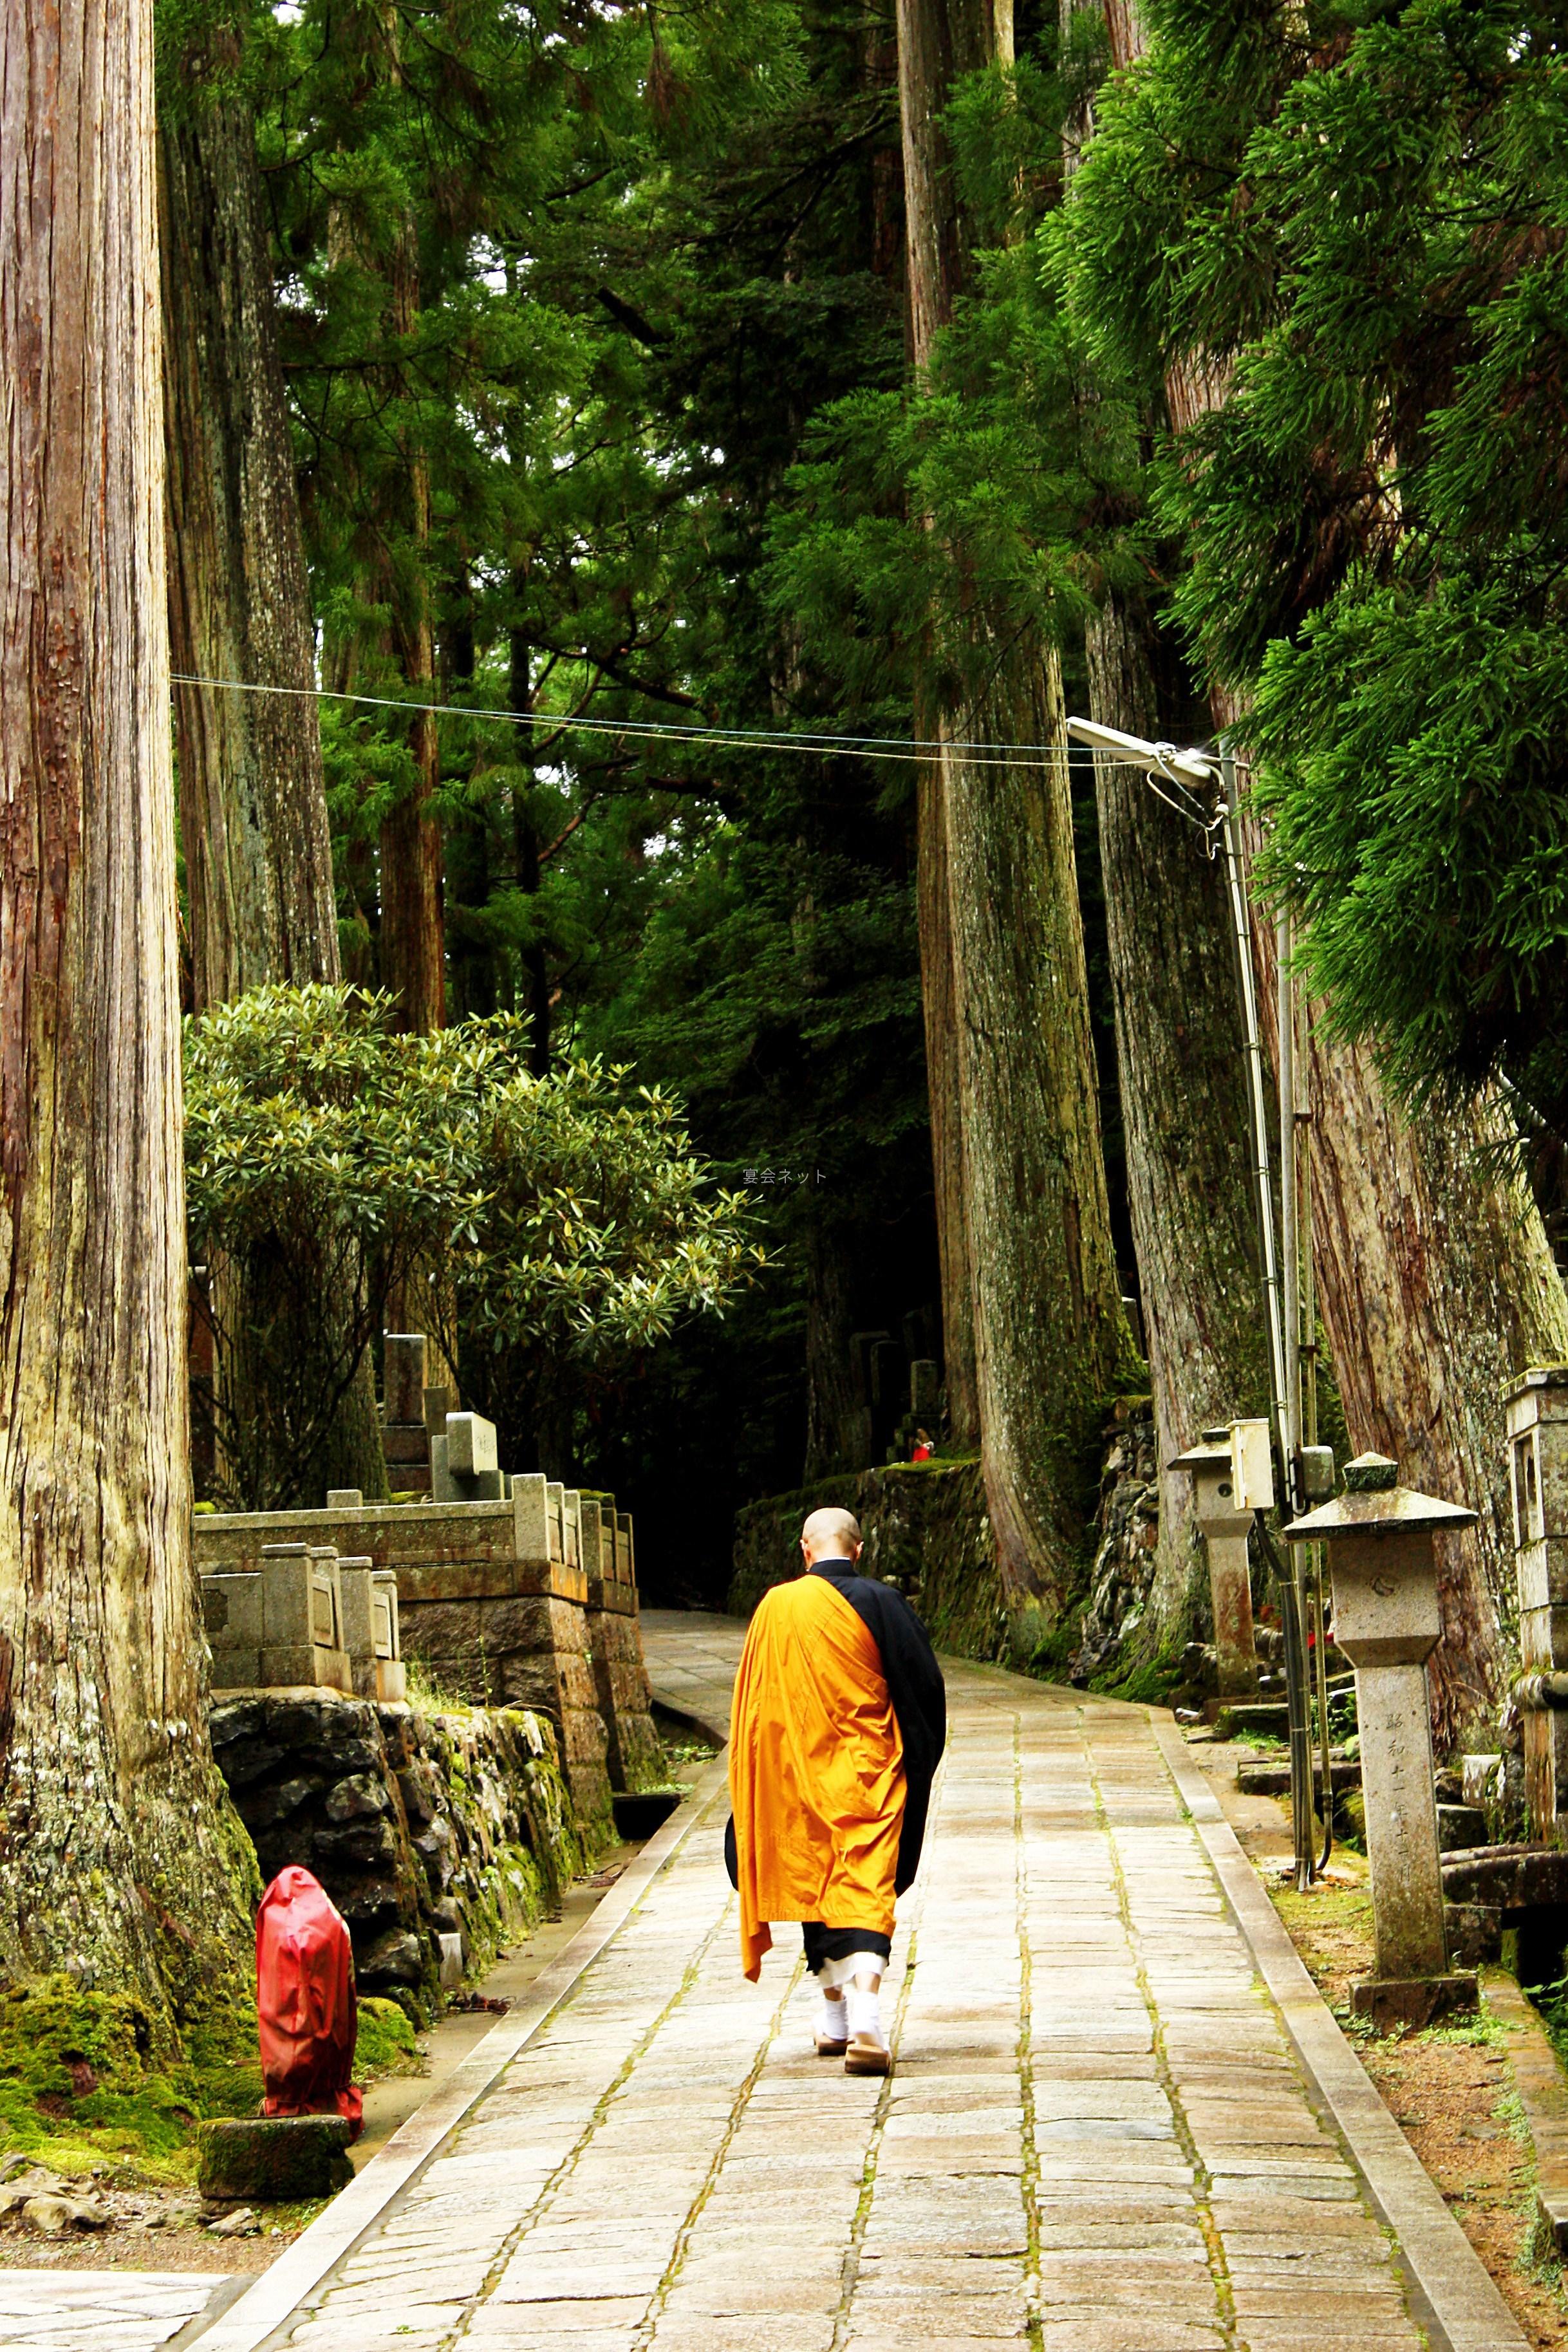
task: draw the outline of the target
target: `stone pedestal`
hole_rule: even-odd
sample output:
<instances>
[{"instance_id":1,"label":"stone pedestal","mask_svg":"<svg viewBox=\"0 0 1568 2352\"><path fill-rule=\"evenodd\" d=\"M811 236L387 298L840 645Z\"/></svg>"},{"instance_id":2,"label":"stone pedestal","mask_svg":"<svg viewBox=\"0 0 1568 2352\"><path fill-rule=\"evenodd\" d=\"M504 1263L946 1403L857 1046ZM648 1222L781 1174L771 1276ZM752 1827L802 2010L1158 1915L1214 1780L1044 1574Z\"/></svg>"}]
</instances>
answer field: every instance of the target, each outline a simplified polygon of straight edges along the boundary
<instances>
[{"instance_id":1,"label":"stone pedestal","mask_svg":"<svg viewBox=\"0 0 1568 2352\"><path fill-rule=\"evenodd\" d=\"M344 1638L354 1695L382 1703L402 1702L406 1696L406 1676L401 1659L396 1579L394 1572L378 1569L370 1555L340 1557L338 1565Z\"/></svg>"},{"instance_id":2,"label":"stone pedestal","mask_svg":"<svg viewBox=\"0 0 1568 2352\"><path fill-rule=\"evenodd\" d=\"M1398 1486L1396 1466L1384 1457L1368 1454L1346 1467L1346 1494L1287 1528L1288 1539L1326 1543L1332 1579L1334 1639L1355 1668L1363 1799L1375 1925L1377 1977L1352 1987L1352 2007L1381 2026L1425 2023L1445 2011L1476 2006L1476 1979L1450 1973L1446 1941L1426 1661L1442 1634L1432 1537L1474 1524L1473 1512Z\"/></svg>"},{"instance_id":3,"label":"stone pedestal","mask_svg":"<svg viewBox=\"0 0 1568 2352\"><path fill-rule=\"evenodd\" d=\"M1256 1694L1258 1676L1252 1612L1248 1542L1253 1517L1236 1502L1231 1448L1227 1429L1205 1430L1202 1443L1173 1459L1167 1467L1189 1471L1194 1478L1196 1522L1205 1541L1215 1633L1218 1695L1223 1699Z\"/></svg>"},{"instance_id":4,"label":"stone pedestal","mask_svg":"<svg viewBox=\"0 0 1568 2352\"><path fill-rule=\"evenodd\" d=\"M1545 1694L1535 1677L1568 1673L1568 1365L1531 1368L1506 1402L1520 1621L1520 1648L1524 1690L1538 1698ZM1568 1710L1540 1703L1521 1706L1525 1790L1532 1834L1552 1844L1568 1842Z\"/></svg>"},{"instance_id":5,"label":"stone pedestal","mask_svg":"<svg viewBox=\"0 0 1568 2352\"><path fill-rule=\"evenodd\" d=\"M334 2113L285 2117L218 2119L198 2126L198 2186L204 2198L267 2203L291 2202L331 2196L353 2179L353 2168L347 2155L352 2126L340 2115Z\"/></svg>"},{"instance_id":6,"label":"stone pedestal","mask_svg":"<svg viewBox=\"0 0 1568 2352\"><path fill-rule=\"evenodd\" d=\"M350 1693L353 1678L343 1643L342 1605L335 1547L293 1542L262 1546L257 1579L258 1589L259 1649L252 1682L263 1687L311 1686Z\"/></svg>"},{"instance_id":7,"label":"stone pedestal","mask_svg":"<svg viewBox=\"0 0 1568 2352\"><path fill-rule=\"evenodd\" d=\"M612 1497L579 1496L579 1537L587 1591L587 1629L599 1707L607 1736L607 1765L614 1791L629 1794L664 1784L668 1766L652 1717L650 1691L642 1652L630 1538L630 1514L617 1514Z\"/></svg>"},{"instance_id":8,"label":"stone pedestal","mask_svg":"<svg viewBox=\"0 0 1568 2352\"><path fill-rule=\"evenodd\" d=\"M423 1409L426 1393L426 1340L424 1334L384 1333L384 1405L382 1440L390 1488L394 1493L428 1493L430 1489L430 1446Z\"/></svg>"}]
</instances>

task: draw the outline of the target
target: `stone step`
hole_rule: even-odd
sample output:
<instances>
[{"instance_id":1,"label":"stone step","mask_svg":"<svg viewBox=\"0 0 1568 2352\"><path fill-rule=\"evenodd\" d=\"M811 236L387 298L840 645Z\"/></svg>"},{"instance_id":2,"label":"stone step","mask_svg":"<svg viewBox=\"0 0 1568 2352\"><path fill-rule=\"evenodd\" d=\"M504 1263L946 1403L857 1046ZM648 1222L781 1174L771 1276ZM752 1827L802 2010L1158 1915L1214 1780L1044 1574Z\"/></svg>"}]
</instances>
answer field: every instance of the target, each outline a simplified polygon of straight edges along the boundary
<instances>
[{"instance_id":1,"label":"stone step","mask_svg":"<svg viewBox=\"0 0 1568 2352\"><path fill-rule=\"evenodd\" d=\"M1237 1782L1242 1794L1280 1796L1290 1793L1290 1772L1289 1764L1270 1762L1239 1765ZM1332 1786L1336 1795L1360 1790L1363 1781L1360 1760L1334 1758L1332 1761ZM1321 1786L1322 1775L1320 1757L1313 1755L1314 1785Z\"/></svg>"}]
</instances>

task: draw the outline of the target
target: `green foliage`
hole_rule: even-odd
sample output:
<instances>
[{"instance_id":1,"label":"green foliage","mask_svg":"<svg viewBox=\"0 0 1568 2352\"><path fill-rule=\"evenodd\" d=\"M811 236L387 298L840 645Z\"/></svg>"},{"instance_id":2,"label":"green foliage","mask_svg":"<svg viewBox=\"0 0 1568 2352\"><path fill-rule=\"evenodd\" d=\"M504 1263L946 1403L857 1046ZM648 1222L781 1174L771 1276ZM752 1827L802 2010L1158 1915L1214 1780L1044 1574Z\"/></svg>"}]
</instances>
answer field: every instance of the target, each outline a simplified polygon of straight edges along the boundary
<instances>
[{"instance_id":1,"label":"green foliage","mask_svg":"<svg viewBox=\"0 0 1568 2352\"><path fill-rule=\"evenodd\" d=\"M82 1990L62 1974L0 1990L0 2147L25 2153L68 2173L119 2159L155 2177L174 2180L194 2173L195 2124L203 2117L251 2113L262 2095L253 2016L216 2018L188 2034L184 2054L170 2064L154 2054L152 2024L130 1995Z\"/></svg>"},{"instance_id":2,"label":"green foliage","mask_svg":"<svg viewBox=\"0 0 1568 2352\"><path fill-rule=\"evenodd\" d=\"M349 986L259 989L189 1025L186 1043L187 1195L193 1252L205 1260L219 1364L220 1429L235 1483L256 1508L297 1482L378 1328L389 1290L417 1265L429 1270L435 1323L451 1343L521 1355L542 1380L574 1364L601 1374L666 1336L685 1314L721 1311L764 1255L746 1233L744 1194L713 1188L668 1097L584 1058L539 1079L529 1069L527 1022L515 1013L470 1020L428 1036L394 1032L388 1001Z\"/></svg>"},{"instance_id":3,"label":"green foliage","mask_svg":"<svg viewBox=\"0 0 1568 2352\"><path fill-rule=\"evenodd\" d=\"M1563 373L1563 242L1568 230L1568 90L1558 15L1524 0L1415 0L1374 8L1157 0L1150 57L1111 89L1076 194L1067 247L1076 312L1105 365L1135 378L1196 370L1215 394L1211 412L1179 437L1160 476L1159 512L1184 546L1175 605L1213 678L1257 708L1247 731L1263 761L1255 798L1276 828L1265 876L1306 918L1308 973L1342 1034L1373 1040L1406 1097L1462 1097L1504 1078L1524 1129L1568 1129L1564 756L1568 625L1562 579L1568 536L1568 376Z\"/></svg>"}]
</instances>

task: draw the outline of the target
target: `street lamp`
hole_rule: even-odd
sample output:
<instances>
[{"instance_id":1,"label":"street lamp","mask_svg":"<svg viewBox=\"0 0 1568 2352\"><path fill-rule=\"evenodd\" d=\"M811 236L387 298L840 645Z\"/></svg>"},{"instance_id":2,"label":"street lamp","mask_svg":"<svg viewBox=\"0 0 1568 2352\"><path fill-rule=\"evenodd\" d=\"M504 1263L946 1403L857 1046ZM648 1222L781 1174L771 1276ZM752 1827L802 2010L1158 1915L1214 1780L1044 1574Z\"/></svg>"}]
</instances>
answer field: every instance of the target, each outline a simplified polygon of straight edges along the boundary
<instances>
[{"instance_id":1,"label":"street lamp","mask_svg":"<svg viewBox=\"0 0 1568 2352\"><path fill-rule=\"evenodd\" d=\"M1297 1109L1296 1011L1289 918L1280 917L1278 945L1280 1139L1284 1280L1277 1251L1268 1139L1267 1080L1259 1024L1234 758L1226 748L1216 752L1146 740L1089 719L1069 716L1066 727L1072 737L1121 761L1146 767L1150 788L1204 833L1211 856L1223 850L1240 998L1247 1080L1252 1178L1259 1239L1275 1433L1282 1473L1281 1491L1298 1515L1307 1506L1301 1450L1301 1273L1310 1263L1310 1226L1304 1241L1298 1208L1297 1126L1306 1115ZM1285 1580L1285 1640L1297 1877L1302 1886L1315 1874L1311 1765L1307 1712L1304 1553L1293 1544L1290 1578ZM1317 1641L1325 1831L1331 1820L1325 1659L1320 1608ZM1272 1550L1260 1517L1259 1538ZM1311 1422L1315 1424L1315 1399L1310 1391Z\"/></svg>"}]
</instances>

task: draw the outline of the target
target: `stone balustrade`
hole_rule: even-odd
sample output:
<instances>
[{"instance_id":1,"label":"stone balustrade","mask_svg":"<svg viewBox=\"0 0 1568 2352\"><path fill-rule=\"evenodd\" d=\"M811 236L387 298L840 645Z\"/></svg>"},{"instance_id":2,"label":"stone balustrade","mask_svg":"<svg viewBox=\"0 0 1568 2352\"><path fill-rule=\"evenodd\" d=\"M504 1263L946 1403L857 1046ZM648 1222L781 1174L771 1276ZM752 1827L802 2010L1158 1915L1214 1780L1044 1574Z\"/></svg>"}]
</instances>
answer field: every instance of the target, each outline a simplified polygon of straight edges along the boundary
<instances>
[{"instance_id":1,"label":"stone balustrade","mask_svg":"<svg viewBox=\"0 0 1568 2352\"><path fill-rule=\"evenodd\" d=\"M541 1475L498 1472L508 1492L489 1499L368 1506L340 1490L323 1510L196 1516L194 1537L218 1685L228 1689L307 1682L385 1699L400 1696L403 1656L420 1662L437 1688L477 1706L533 1709L552 1722L575 1815L585 1829L608 1823L611 1790L631 1791L663 1781L666 1765L652 1718L638 1624L632 1519L606 1496L579 1494ZM289 1647L288 1676L270 1673L283 1654L262 1640L268 1562L286 1557L297 1564L317 1556L335 1597L337 1642ZM346 1604L354 1631L351 1654L341 1637ZM342 1597L345 1559L353 1597ZM483 1443L465 1459L483 1461Z\"/></svg>"}]
</instances>

